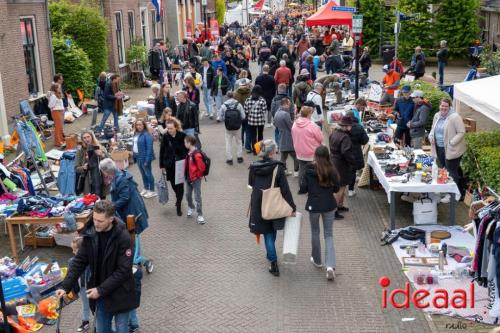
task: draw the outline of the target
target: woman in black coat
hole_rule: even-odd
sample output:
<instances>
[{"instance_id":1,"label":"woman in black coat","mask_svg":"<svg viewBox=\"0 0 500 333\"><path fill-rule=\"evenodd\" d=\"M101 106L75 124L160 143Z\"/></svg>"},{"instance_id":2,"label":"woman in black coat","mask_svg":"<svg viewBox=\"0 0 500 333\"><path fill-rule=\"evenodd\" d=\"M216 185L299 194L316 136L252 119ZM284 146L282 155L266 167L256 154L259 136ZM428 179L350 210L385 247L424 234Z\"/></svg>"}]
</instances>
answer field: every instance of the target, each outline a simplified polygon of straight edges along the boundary
<instances>
[{"instance_id":1,"label":"woman in black coat","mask_svg":"<svg viewBox=\"0 0 500 333\"><path fill-rule=\"evenodd\" d=\"M323 267L321 259L320 227L319 222L320 216L323 221L323 227L325 242L325 256L326 276L328 280L333 280L335 276L336 261L333 237L333 223L335 219L335 210L337 206L334 195L339 189L337 172L331 162L328 148L324 146L319 146L315 151L313 163L308 165L305 174L300 185L300 191L308 194L305 210L309 211L309 217L311 228L311 238L312 250L310 260L312 264L318 268Z\"/></svg>"},{"instance_id":2,"label":"woman in black coat","mask_svg":"<svg viewBox=\"0 0 500 333\"><path fill-rule=\"evenodd\" d=\"M160 147L160 153L159 164L163 174L166 174L168 182L169 180L176 195L176 201L177 215L182 217L181 205L184 192L184 185L183 183L176 185L175 182L175 168L176 162L186 158L188 151L185 145L184 141L186 134L182 132L178 122L174 120L168 120L166 123L167 134L163 135Z\"/></svg>"},{"instance_id":3,"label":"woman in black coat","mask_svg":"<svg viewBox=\"0 0 500 333\"><path fill-rule=\"evenodd\" d=\"M256 161L251 164L249 170L249 179L248 184L252 189L250 208L250 212L249 227L251 232L257 235L263 234L267 253L267 258L271 264L269 272L275 276L279 276L279 270L277 260L277 255L275 245L277 230L281 230L284 228L285 218L270 220L264 220L261 213L262 191L271 187L273 172L276 167L278 168L275 182L275 186L280 188L282 196L290 205L295 213L296 209L290 189L286 178L284 165L280 162L273 159L276 152L276 143L272 140L265 140L261 145L261 151L260 155L262 159Z\"/></svg>"},{"instance_id":4,"label":"woman in black coat","mask_svg":"<svg viewBox=\"0 0 500 333\"><path fill-rule=\"evenodd\" d=\"M174 97L170 95L170 88L168 83L163 83L161 87L161 89L158 96L155 100L155 115L158 121L159 121L163 112L166 107L170 107L172 111L172 116L176 117L176 111L177 109L175 99Z\"/></svg>"},{"instance_id":5,"label":"woman in black coat","mask_svg":"<svg viewBox=\"0 0 500 333\"><path fill-rule=\"evenodd\" d=\"M355 195L354 186L355 186L356 174L357 170L360 170L364 168L364 159L363 155L362 146L368 144L369 138L364 128L356 121L354 121L351 128L351 133L352 151L354 162L352 166L352 172L351 181L348 188L348 196L351 197ZM346 113L351 119L355 119L352 110Z\"/></svg>"},{"instance_id":6,"label":"woman in black coat","mask_svg":"<svg viewBox=\"0 0 500 333\"><path fill-rule=\"evenodd\" d=\"M336 199L338 207L336 213L336 218L343 218L343 216L338 213L344 211L348 211L348 208L344 206L345 187L350 184L352 176L352 170L354 163L354 159L352 151L352 143L350 135L350 131L352 126L352 118L344 115L338 125L330 136L329 141L332 162L336 169L339 175L339 184L340 188L336 195Z\"/></svg>"}]
</instances>

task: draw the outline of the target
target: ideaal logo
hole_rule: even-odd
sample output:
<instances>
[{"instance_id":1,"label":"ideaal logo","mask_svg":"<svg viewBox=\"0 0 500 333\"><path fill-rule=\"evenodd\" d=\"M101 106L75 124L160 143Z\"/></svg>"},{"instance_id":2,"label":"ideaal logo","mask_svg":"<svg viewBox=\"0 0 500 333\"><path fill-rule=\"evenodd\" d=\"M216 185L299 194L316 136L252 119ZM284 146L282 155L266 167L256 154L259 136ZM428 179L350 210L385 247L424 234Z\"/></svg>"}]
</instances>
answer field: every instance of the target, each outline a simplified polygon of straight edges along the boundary
<instances>
[{"instance_id":1,"label":"ideaal logo","mask_svg":"<svg viewBox=\"0 0 500 333\"><path fill-rule=\"evenodd\" d=\"M453 308L457 309L462 308L474 308L474 285L472 282L469 286L469 290L457 289L450 292L444 289L437 289L431 292L425 289L416 289L412 294L410 291L410 282L406 282L404 289L395 289L388 293L387 286L388 288L391 282L389 278L385 276L379 279L379 283L382 288L382 308L387 308L388 299L393 308L409 308L411 303L417 308L427 308L432 305L435 308ZM399 303L395 300L398 295L402 295L403 302Z\"/></svg>"}]
</instances>

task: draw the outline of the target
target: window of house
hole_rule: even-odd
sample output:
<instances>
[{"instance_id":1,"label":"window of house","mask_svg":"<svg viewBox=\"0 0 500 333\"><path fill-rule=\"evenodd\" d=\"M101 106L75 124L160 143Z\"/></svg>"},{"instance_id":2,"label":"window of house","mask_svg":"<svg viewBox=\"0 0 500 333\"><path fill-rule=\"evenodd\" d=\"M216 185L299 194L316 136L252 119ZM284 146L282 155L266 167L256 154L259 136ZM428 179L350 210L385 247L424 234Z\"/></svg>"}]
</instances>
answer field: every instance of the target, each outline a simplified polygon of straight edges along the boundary
<instances>
[{"instance_id":1,"label":"window of house","mask_svg":"<svg viewBox=\"0 0 500 333\"><path fill-rule=\"evenodd\" d=\"M129 32L129 36L130 44L132 45L133 42L135 37L135 23L134 12L132 11L128 11L128 18Z\"/></svg>"},{"instance_id":2,"label":"window of house","mask_svg":"<svg viewBox=\"0 0 500 333\"><path fill-rule=\"evenodd\" d=\"M151 13L151 36L153 40L157 38L156 15L156 10L152 10Z\"/></svg>"},{"instance_id":3,"label":"window of house","mask_svg":"<svg viewBox=\"0 0 500 333\"><path fill-rule=\"evenodd\" d=\"M125 62L124 55L123 34L122 16L121 12L116 12L115 15L115 19L116 23L115 32L117 45L118 53L118 58L119 64L123 64Z\"/></svg>"},{"instance_id":4,"label":"window of house","mask_svg":"<svg viewBox=\"0 0 500 333\"><path fill-rule=\"evenodd\" d=\"M141 10L141 25L143 44L145 46L147 46L147 42L148 38L147 33L147 13L145 9L143 10Z\"/></svg>"},{"instance_id":5,"label":"window of house","mask_svg":"<svg viewBox=\"0 0 500 333\"><path fill-rule=\"evenodd\" d=\"M36 57L37 46L36 43L36 37L34 27L34 18L21 18L20 20L22 39L26 72L26 75L28 79L28 90L30 94L36 94L40 91L40 87L38 79L38 71Z\"/></svg>"}]
</instances>

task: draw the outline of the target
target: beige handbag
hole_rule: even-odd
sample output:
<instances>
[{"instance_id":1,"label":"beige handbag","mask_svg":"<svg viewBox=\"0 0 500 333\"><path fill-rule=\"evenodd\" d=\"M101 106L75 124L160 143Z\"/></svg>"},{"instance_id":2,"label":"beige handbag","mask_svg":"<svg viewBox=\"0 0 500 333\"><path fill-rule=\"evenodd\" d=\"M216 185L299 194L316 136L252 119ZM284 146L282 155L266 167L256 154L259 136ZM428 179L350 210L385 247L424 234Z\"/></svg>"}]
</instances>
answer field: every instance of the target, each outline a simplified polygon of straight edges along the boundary
<instances>
[{"instance_id":1,"label":"beige handbag","mask_svg":"<svg viewBox=\"0 0 500 333\"><path fill-rule=\"evenodd\" d=\"M288 217L292 215L293 209L283 197L281 193L281 189L279 187L275 187L275 182L276 176L278 169L278 165L274 168L272 180L270 189L262 190L261 214L263 219L267 220L271 220Z\"/></svg>"}]
</instances>

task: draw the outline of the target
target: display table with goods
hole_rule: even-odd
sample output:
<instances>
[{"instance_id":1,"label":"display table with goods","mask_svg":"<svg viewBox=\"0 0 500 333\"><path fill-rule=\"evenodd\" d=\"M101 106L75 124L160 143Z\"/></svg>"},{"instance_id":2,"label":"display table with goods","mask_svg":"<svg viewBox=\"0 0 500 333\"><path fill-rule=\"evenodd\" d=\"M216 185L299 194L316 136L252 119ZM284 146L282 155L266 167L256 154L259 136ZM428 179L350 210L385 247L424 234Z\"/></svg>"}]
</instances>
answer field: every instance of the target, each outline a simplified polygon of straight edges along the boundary
<instances>
[{"instance_id":1,"label":"display table with goods","mask_svg":"<svg viewBox=\"0 0 500 333\"><path fill-rule=\"evenodd\" d=\"M25 243L34 247L41 246L53 246L57 245L70 246L76 231L82 228L84 224L88 221L91 215L91 210L98 197L90 194L83 197L49 197L40 195L24 197L12 204L16 207L14 213L5 219L7 226L12 256L17 263L19 259L17 249L17 245L16 238L14 234L14 225L26 226L29 232L24 237Z\"/></svg>"},{"instance_id":2,"label":"display table with goods","mask_svg":"<svg viewBox=\"0 0 500 333\"><path fill-rule=\"evenodd\" d=\"M448 226L430 225L383 231L381 245L391 244L402 266L405 274L415 290L411 292L409 283L403 286L391 286L392 291L383 293L383 307L407 308L413 306L420 308L427 313L451 316L488 324L496 324L500 315L500 297L497 276L497 263L500 258L500 253L497 249L500 242L500 233L496 223L500 220L499 197L495 194L474 202L469 211L468 217L471 222L465 226ZM384 276L379 282L384 289L390 285L390 280ZM403 300L393 298L396 292L404 296Z\"/></svg>"},{"instance_id":3,"label":"display table with goods","mask_svg":"<svg viewBox=\"0 0 500 333\"><path fill-rule=\"evenodd\" d=\"M378 180L386 192L390 206L390 221L391 229L395 229L396 197L396 193L450 193L450 205L449 224L455 224L455 216L456 202L460 197L460 192L457 186L448 175L446 169L438 169L433 159L426 154L423 150L413 150L409 147L404 150L395 150L392 148L375 149L374 151L369 151L367 163L370 168L370 183L372 183L373 174L377 175ZM427 200L431 203L420 211L415 211L415 204L414 207L414 219L420 218L426 220L421 224L430 223L436 223L437 215L437 201L435 197L428 196ZM430 219L426 219L422 214L430 215Z\"/></svg>"},{"instance_id":4,"label":"display table with goods","mask_svg":"<svg viewBox=\"0 0 500 333\"><path fill-rule=\"evenodd\" d=\"M3 328L4 322L4 311L7 318L7 322L11 332L21 332L26 333L38 331L45 325L51 326L56 324L60 313L61 307L70 303L77 299L77 294L72 292L60 302L54 295L55 291L63 280L67 272L67 268L61 267L59 263L55 261L49 262L41 262L38 257L26 257L22 263L18 264L11 258L5 257L0 259L0 276L3 295L6 306L0 310L0 328Z\"/></svg>"}]
</instances>

